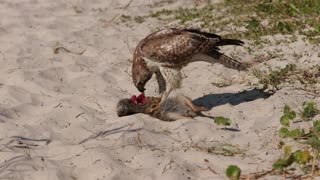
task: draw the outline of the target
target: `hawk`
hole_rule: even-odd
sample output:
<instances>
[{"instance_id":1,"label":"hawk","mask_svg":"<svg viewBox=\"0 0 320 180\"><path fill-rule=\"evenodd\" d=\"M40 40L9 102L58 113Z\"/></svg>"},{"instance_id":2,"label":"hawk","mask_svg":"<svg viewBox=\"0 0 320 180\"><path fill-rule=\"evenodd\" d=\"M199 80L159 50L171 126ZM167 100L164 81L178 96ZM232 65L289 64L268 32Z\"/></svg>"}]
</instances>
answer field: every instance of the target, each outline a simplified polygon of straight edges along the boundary
<instances>
[{"instance_id":1,"label":"hawk","mask_svg":"<svg viewBox=\"0 0 320 180\"><path fill-rule=\"evenodd\" d=\"M180 87L182 79L181 72L180 72L182 68L192 62L199 61L203 61L211 63L215 63L217 62L222 64L229 68L240 70L244 70L248 68L248 64L240 62L225 55L219 52L219 46L232 45L242 46L244 42L239 40L231 39L223 39L221 36L196 29L174 28L170 28L166 29L160 30L149 35L140 41L134 52L133 58L132 73L133 83L140 92L144 92L146 83L149 81L153 74L155 73L158 84L162 103L167 98L172 90Z\"/></svg>"}]
</instances>

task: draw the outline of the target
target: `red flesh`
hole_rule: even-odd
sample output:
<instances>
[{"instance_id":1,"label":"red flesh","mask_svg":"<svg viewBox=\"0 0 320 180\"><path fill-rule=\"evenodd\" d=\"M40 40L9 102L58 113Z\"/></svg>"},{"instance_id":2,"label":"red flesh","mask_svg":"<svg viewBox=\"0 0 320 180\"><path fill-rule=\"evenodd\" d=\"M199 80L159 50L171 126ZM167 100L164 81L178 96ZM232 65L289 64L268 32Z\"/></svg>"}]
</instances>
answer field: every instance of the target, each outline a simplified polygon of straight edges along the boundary
<instances>
[{"instance_id":1,"label":"red flesh","mask_svg":"<svg viewBox=\"0 0 320 180\"><path fill-rule=\"evenodd\" d=\"M147 98L145 97L143 93L138 96L138 97L134 95L131 97L131 100L136 104L142 105L146 103L147 102Z\"/></svg>"}]
</instances>

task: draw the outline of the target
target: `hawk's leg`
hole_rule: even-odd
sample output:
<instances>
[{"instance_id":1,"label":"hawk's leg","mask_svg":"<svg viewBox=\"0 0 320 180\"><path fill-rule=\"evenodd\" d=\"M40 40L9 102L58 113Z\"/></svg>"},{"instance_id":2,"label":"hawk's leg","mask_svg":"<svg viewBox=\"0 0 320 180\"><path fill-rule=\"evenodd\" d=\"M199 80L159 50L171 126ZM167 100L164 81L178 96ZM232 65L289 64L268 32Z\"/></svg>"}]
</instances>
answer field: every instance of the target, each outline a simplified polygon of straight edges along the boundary
<instances>
[{"instance_id":1,"label":"hawk's leg","mask_svg":"<svg viewBox=\"0 0 320 180\"><path fill-rule=\"evenodd\" d=\"M173 89L169 87L166 91L161 94L161 102L160 103L164 101L168 98L169 95L172 90Z\"/></svg>"},{"instance_id":2,"label":"hawk's leg","mask_svg":"<svg viewBox=\"0 0 320 180\"><path fill-rule=\"evenodd\" d=\"M160 103L153 104L151 107L150 111L151 113L156 112L160 110L160 104L166 100L170 93L172 89L169 89L169 92L168 89L167 90L160 94L161 101L158 102Z\"/></svg>"},{"instance_id":3,"label":"hawk's leg","mask_svg":"<svg viewBox=\"0 0 320 180\"><path fill-rule=\"evenodd\" d=\"M152 114L159 111L160 111L160 102L156 104L152 104L150 110L150 112L148 112Z\"/></svg>"},{"instance_id":4,"label":"hawk's leg","mask_svg":"<svg viewBox=\"0 0 320 180\"><path fill-rule=\"evenodd\" d=\"M159 69L154 73L156 74L156 78L158 83L159 90L159 94L163 95L161 94L164 93L166 90L166 82L164 78Z\"/></svg>"},{"instance_id":5,"label":"hawk's leg","mask_svg":"<svg viewBox=\"0 0 320 180\"><path fill-rule=\"evenodd\" d=\"M172 90L179 88L180 88L181 84L182 76L180 70L180 68L173 69L171 68L167 68L162 66L161 68L160 66L160 71L163 77L163 80L160 81L164 81L163 85L161 85L162 87L165 86L165 90L161 95L161 102L162 102L167 99Z\"/></svg>"},{"instance_id":6,"label":"hawk's leg","mask_svg":"<svg viewBox=\"0 0 320 180\"><path fill-rule=\"evenodd\" d=\"M157 103L152 104L151 108L150 109L150 113L158 112L160 109L161 98L165 92L166 90L166 81L162 74L161 73L160 69L159 68L155 70L154 71L154 72L156 76L157 82L158 84L160 97L159 98L159 102Z\"/></svg>"}]
</instances>

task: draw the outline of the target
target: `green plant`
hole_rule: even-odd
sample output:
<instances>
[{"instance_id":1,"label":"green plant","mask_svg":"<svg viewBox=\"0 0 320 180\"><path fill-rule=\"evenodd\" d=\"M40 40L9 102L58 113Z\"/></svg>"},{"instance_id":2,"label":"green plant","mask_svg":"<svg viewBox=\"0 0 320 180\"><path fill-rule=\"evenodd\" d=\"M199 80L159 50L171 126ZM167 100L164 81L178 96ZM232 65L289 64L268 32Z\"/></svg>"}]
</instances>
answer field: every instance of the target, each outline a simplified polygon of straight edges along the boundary
<instances>
[{"instance_id":1,"label":"green plant","mask_svg":"<svg viewBox=\"0 0 320 180\"><path fill-rule=\"evenodd\" d=\"M230 178L232 180L238 180L240 178L241 170L238 166L234 165L230 165L226 170L226 176Z\"/></svg>"},{"instance_id":2,"label":"green plant","mask_svg":"<svg viewBox=\"0 0 320 180\"><path fill-rule=\"evenodd\" d=\"M257 70L253 70L253 75L257 77L259 79L259 83L263 84L264 88L265 89L266 89L270 86L274 89L279 89L279 85L287 80L288 80L291 75L295 74L297 67L295 64L288 64L283 68L279 68L275 70L270 71L269 74L267 74L261 71Z\"/></svg>"},{"instance_id":3,"label":"green plant","mask_svg":"<svg viewBox=\"0 0 320 180\"><path fill-rule=\"evenodd\" d=\"M220 143L212 145L207 148L207 152L213 154L227 156L243 155L245 154L243 149L241 149L237 146L227 143Z\"/></svg>"},{"instance_id":4,"label":"green plant","mask_svg":"<svg viewBox=\"0 0 320 180\"><path fill-rule=\"evenodd\" d=\"M133 19L138 23L143 23L145 20L143 16L137 16Z\"/></svg>"},{"instance_id":5,"label":"green plant","mask_svg":"<svg viewBox=\"0 0 320 180\"><path fill-rule=\"evenodd\" d=\"M217 125L230 126L231 124L231 120L228 118L223 117L219 116L220 117L216 117L215 116L214 121Z\"/></svg>"},{"instance_id":6,"label":"green plant","mask_svg":"<svg viewBox=\"0 0 320 180\"><path fill-rule=\"evenodd\" d=\"M292 151L292 146L284 146L284 155L273 164L273 169L278 171L285 172L287 167L289 167L294 163L299 164L303 170L307 173L309 172L313 176L319 161L318 155L320 148L320 120L313 120L316 115L320 114L320 110L318 110L314 102L304 102L302 105L302 109L299 113L294 111L287 105L285 105L284 110L284 114L280 119L280 123L284 126L279 131L279 137L284 138L289 138L305 146L304 150L300 150ZM292 130L287 129L295 122L304 122L309 124L310 129L308 129L306 134L305 129L295 128ZM312 124L310 123L312 120Z\"/></svg>"},{"instance_id":7,"label":"green plant","mask_svg":"<svg viewBox=\"0 0 320 180\"><path fill-rule=\"evenodd\" d=\"M213 11L213 5L212 7L209 3L207 6L200 8L194 7L196 8L181 8L174 10L163 9L159 11L151 12L149 16L147 17L158 18L159 20L170 21L178 21L179 24L187 26L188 25L195 21L199 22L201 28L207 28L213 24L213 18L214 20L212 9Z\"/></svg>"},{"instance_id":8,"label":"green plant","mask_svg":"<svg viewBox=\"0 0 320 180\"><path fill-rule=\"evenodd\" d=\"M299 82L302 84L304 84L305 88L310 87L314 84L319 83L320 71L318 66L314 66L307 69L300 69L294 64L288 64L283 68L279 68L273 69L269 68L270 72L253 69L252 72L255 77L259 79L259 83L263 85L263 89L280 90L282 85L288 84L286 85L292 84L295 82ZM283 120L284 122L287 120Z\"/></svg>"},{"instance_id":9,"label":"green plant","mask_svg":"<svg viewBox=\"0 0 320 180\"><path fill-rule=\"evenodd\" d=\"M284 110L284 114L280 119L281 124L285 126L289 126L289 121L295 118L296 117L296 113L293 111L291 109L288 105L285 105Z\"/></svg>"},{"instance_id":10,"label":"green plant","mask_svg":"<svg viewBox=\"0 0 320 180\"><path fill-rule=\"evenodd\" d=\"M304 102L303 105L303 110L301 114L301 116L304 120L308 120L308 119L312 118L318 114L319 114L319 110L316 108L316 104L313 102Z\"/></svg>"},{"instance_id":11,"label":"green plant","mask_svg":"<svg viewBox=\"0 0 320 180\"><path fill-rule=\"evenodd\" d=\"M273 169L278 170L284 171L286 167L290 166L294 161L295 160L294 157L293 153L290 151L292 151L292 147L290 146L285 146L284 149L284 156L276 161L277 162L273 163Z\"/></svg>"}]
</instances>

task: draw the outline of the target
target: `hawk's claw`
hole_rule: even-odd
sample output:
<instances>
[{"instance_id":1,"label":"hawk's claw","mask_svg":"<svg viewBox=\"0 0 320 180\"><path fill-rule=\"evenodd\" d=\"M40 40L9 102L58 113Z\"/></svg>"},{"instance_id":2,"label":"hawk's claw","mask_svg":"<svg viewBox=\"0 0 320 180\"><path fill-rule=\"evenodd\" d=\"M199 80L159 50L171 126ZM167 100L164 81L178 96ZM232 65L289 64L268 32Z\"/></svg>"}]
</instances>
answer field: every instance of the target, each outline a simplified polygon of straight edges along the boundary
<instances>
[{"instance_id":1,"label":"hawk's claw","mask_svg":"<svg viewBox=\"0 0 320 180\"><path fill-rule=\"evenodd\" d=\"M158 102L157 104L153 104L150 109L150 113L158 112L160 109L160 105Z\"/></svg>"}]
</instances>

